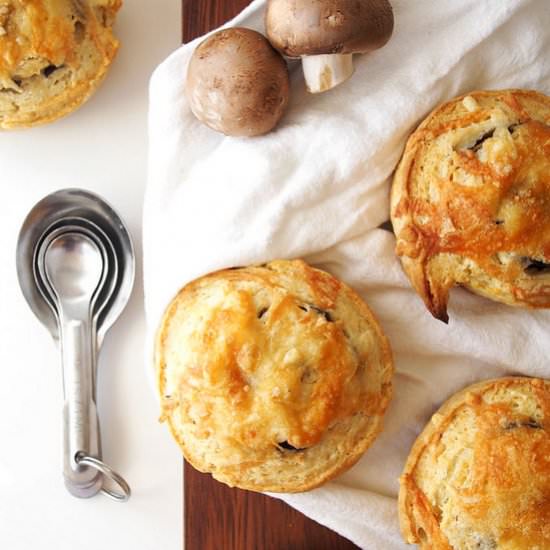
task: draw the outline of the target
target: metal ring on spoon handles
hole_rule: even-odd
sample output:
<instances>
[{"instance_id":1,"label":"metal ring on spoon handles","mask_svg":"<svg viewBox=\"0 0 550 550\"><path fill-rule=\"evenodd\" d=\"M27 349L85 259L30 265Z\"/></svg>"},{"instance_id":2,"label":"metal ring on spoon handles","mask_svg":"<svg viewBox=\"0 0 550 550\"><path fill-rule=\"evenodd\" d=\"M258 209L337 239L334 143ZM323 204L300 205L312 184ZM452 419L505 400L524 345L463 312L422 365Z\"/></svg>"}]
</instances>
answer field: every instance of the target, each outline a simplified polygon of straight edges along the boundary
<instances>
[{"instance_id":1,"label":"metal ring on spoon handles","mask_svg":"<svg viewBox=\"0 0 550 550\"><path fill-rule=\"evenodd\" d=\"M91 467L97 470L106 478L118 485L123 492L115 492L105 488L101 488L101 493L119 502L125 502L131 497L131 490L127 482L121 476L99 459L95 457L89 456L82 452L80 452L75 456L75 460L78 465Z\"/></svg>"}]
</instances>

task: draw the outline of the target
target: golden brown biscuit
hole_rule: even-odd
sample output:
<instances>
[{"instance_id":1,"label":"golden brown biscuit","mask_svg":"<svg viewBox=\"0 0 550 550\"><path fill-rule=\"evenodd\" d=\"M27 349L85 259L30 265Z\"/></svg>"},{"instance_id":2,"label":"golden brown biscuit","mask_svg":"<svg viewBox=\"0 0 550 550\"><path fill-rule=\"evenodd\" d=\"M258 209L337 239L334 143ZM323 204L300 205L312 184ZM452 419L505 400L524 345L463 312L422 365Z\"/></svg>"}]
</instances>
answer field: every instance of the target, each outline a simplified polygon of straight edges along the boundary
<instances>
[{"instance_id":1,"label":"golden brown biscuit","mask_svg":"<svg viewBox=\"0 0 550 550\"><path fill-rule=\"evenodd\" d=\"M114 57L119 45L112 33L112 25L123 0L0 0L0 130L32 126L53 121L73 111L88 99L102 81Z\"/></svg>"},{"instance_id":2,"label":"golden brown biscuit","mask_svg":"<svg viewBox=\"0 0 550 550\"><path fill-rule=\"evenodd\" d=\"M155 357L163 416L187 459L196 468L229 485L257 491L296 492L314 488L351 466L358 460L380 431L382 418L391 396L392 359L388 342L367 306L351 289L327 273L310 267L302 261L276 261L263 266L221 271L196 280L183 288L167 309L158 333Z\"/></svg>"},{"instance_id":3,"label":"golden brown biscuit","mask_svg":"<svg viewBox=\"0 0 550 550\"><path fill-rule=\"evenodd\" d=\"M447 302L450 288L458 283L477 293L506 304L539 308L550 308L550 98L534 90L475 91L438 107L410 137L393 182L391 215L397 239L397 252L413 285L435 317L447 322Z\"/></svg>"},{"instance_id":4,"label":"golden brown biscuit","mask_svg":"<svg viewBox=\"0 0 550 550\"><path fill-rule=\"evenodd\" d=\"M414 444L400 480L399 513L402 532L407 543L416 543L425 550L521 550L550 548L550 382L540 379L509 377L475 384L449 399L434 416Z\"/></svg>"}]
</instances>

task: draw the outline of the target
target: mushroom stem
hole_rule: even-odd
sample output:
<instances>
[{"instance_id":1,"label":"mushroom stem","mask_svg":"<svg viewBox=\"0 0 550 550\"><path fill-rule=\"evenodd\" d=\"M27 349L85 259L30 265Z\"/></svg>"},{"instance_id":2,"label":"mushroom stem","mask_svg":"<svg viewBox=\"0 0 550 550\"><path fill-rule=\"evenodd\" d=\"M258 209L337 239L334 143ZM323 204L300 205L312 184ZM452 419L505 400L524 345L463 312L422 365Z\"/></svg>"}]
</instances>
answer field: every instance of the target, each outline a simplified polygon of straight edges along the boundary
<instances>
[{"instance_id":1,"label":"mushroom stem","mask_svg":"<svg viewBox=\"0 0 550 550\"><path fill-rule=\"evenodd\" d=\"M308 91L312 93L318 93L326 91L335 87L351 77L354 71L352 56L354 54L322 54L324 55L303 56L302 61L304 74Z\"/></svg>"}]
</instances>

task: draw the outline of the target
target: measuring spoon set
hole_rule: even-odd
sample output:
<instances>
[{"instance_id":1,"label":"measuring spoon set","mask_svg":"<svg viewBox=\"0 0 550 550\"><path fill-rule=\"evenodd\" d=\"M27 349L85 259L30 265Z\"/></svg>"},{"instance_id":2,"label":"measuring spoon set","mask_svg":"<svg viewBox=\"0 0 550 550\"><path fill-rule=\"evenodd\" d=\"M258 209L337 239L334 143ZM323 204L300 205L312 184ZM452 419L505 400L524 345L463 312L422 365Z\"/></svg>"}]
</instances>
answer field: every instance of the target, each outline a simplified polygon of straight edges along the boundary
<instances>
[{"instance_id":1,"label":"measuring spoon set","mask_svg":"<svg viewBox=\"0 0 550 550\"><path fill-rule=\"evenodd\" d=\"M72 495L82 498L90 497L100 492L118 501L126 501L130 496L130 488L126 481L103 461L96 398L98 353L106 333L122 312L130 296L134 282L135 260L133 245L128 231L117 213L100 197L88 191L77 189L65 189L49 195L36 204L27 216L20 231L17 249L17 269L20 286L29 305L37 317L49 331L59 349L62 362L64 397L63 413L64 447L63 473L66 487Z\"/></svg>"}]
</instances>

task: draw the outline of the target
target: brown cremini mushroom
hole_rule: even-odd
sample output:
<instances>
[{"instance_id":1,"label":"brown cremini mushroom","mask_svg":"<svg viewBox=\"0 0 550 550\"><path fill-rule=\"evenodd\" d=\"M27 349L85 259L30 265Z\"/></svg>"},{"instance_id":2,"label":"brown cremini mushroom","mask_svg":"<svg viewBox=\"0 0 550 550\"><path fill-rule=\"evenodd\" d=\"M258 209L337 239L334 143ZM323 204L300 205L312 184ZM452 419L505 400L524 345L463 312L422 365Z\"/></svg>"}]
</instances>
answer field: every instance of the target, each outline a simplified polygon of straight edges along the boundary
<instances>
[{"instance_id":1,"label":"brown cremini mushroom","mask_svg":"<svg viewBox=\"0 0 550 550\"><path fill-rule=\"evenodd\" d=\"M199 120L211 128L230 136L255 136L267 133L275 127L284 113L289 101L289 77L286 62L262 34L252 30L243 28L228 28L220 31L210 36L196 48L189 65L186 84L186 94L192 111Z\"/></svg>"},{"instance_id":2,"label":"brown cremini mushroom","mask_svg":"<svg viewBox=\"0 0 550 550\"><path fill-rule=\"evenodd\" d=\"M304 74L308 90L313 93L327 91L348 79L353 73L353 53L364 53L378 49L387 43L393 31L393 12L389 0L268 0L266 15L266 31L271 44L288 57L302 58Z\"/></svg>"}]
</instances>

